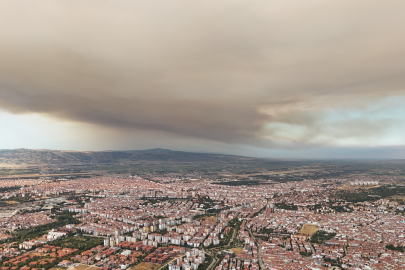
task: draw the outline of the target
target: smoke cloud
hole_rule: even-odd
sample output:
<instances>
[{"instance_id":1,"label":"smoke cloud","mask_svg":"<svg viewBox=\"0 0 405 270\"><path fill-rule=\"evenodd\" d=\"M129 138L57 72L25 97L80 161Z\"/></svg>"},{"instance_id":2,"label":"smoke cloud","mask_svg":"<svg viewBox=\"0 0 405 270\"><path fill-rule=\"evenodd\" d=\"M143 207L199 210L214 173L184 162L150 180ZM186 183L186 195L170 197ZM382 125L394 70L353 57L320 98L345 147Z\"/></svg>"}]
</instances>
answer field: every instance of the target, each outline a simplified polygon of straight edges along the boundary
<instances>
[{"instance_id":1,"label":"smoke cloud","mask_svg":"<svg viewBox=\"0 0 405 270\"><path fill-rule=\"evenodd\" d=\"M16 114L42 113L57 119L90 124L115 129L119 132L138 131L164 132L193 139L271 147L299 147L310 144L337 145L376 144L395 127L403 124L405 112L399 110L405 95L405 1L348 1L344 0L328 1L187 1L183 0L115 1L96 0L80 1L27 1L0 1L0 108ZM397 134L405 134L405 130L396 130ZM388 138L383 144L392 144Z\"/></svg>"}]
</instances>

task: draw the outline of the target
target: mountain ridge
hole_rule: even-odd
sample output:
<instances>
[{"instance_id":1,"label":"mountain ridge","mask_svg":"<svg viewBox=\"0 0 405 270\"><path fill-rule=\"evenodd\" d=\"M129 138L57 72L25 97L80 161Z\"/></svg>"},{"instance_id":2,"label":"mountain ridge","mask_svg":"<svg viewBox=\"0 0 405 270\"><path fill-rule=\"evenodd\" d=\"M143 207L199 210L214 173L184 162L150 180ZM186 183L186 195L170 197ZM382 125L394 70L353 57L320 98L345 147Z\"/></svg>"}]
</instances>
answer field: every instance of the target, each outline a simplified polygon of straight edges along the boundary
<instances>
[{"instance_id":1,"label":"mountain ridge","mask_svg":"<svg viewBox=\"0 0 405 270\"><path fill-rule=\"evenodd\" d=\"M160 148L141 150L127 150L89 151L56 150L42 149L33 149L19 148L17 149L0 149L0 163L11 164L44 165L80 164L86 164L101 163L112 164L148 162L205 162L209 163L214 162L226 163L253 162L260 160L264 161L269 159L256 158L250 157L211 153L186 152Z\"/></svg>"}]
</instances>

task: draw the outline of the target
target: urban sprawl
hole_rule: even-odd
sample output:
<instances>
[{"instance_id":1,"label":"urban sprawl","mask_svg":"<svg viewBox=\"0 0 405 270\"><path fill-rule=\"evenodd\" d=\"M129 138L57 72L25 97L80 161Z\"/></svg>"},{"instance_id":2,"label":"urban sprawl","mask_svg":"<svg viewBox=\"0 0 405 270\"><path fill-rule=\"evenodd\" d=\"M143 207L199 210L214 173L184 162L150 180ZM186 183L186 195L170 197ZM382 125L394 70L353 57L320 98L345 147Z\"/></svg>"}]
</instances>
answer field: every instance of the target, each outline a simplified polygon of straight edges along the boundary
<instances>
[{"instance_id":1,"label":"urban sprawl","mask_svg":"<svg viewBox=\"0 0 405 270\"><path fill-rule=\"evenodd\" d=\"M23 270L72 268L81 269L154 269L182 270L213 269L217 270L256 269L282 270L288 269L405 269L405 257L404 253L405 231L404 204L393 196L367 195L367 189L380 188L384 193L405 187L390 179L330 179L295 181L283 183L269 181L256 185L224 185L201 180L185 181L171 177L154 177L148 180L135 176L110 176L70 180L39 179L1 180L0 245L1 270Z\"/></svg>"}]
</instances>

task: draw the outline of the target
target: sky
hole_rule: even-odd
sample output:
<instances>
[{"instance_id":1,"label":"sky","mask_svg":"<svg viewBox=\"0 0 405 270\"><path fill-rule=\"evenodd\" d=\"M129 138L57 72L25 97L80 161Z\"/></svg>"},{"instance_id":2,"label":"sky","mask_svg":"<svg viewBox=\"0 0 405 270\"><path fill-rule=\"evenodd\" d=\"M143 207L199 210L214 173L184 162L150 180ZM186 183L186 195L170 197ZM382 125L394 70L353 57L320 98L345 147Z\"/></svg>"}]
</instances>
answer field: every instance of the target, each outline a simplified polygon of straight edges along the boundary
<instances>
[{"instance_id":1,"label":"sky","mask_svg":"<svg viewBox=\"0 0 405 270\"><path fill-rule=\"evenodd\" d=\"M72 150L126 150L164 148L175 150L211 152L274 158L405 158L405 1L350 0L308 1L292 0L217 0L213 1L165 0L131 1L79 0L0 1L0 149L24 148Z\"/></svg>"}]
</instances>

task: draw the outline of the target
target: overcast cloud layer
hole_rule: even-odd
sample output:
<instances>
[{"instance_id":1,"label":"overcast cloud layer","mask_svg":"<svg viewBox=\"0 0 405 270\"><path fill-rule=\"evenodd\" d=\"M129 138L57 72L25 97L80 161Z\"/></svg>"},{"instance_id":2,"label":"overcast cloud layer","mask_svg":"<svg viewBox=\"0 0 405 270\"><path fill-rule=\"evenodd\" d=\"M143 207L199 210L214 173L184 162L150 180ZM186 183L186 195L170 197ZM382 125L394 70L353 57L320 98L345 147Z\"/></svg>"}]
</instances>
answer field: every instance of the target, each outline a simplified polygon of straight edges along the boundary
<instances>
[{"instance_id":1,"label":"overcast cloud layer","mask_svg":"<svg viewBox=\"0 0 405 270\"><path fill-rule=\"evenodd\" d=\"M15 114L41 113L60 120L90 124L97 129L104 127L123 134L144 132L169 134L179 138L263 147L299 148L310 145L325 146L382 146L405 145L405 24L405 1L363 1L306 1L191 1L187 0L109 1L98 0L76 1L26 1L0 1L0 108Z\"/></svg>"}]
</instances>

